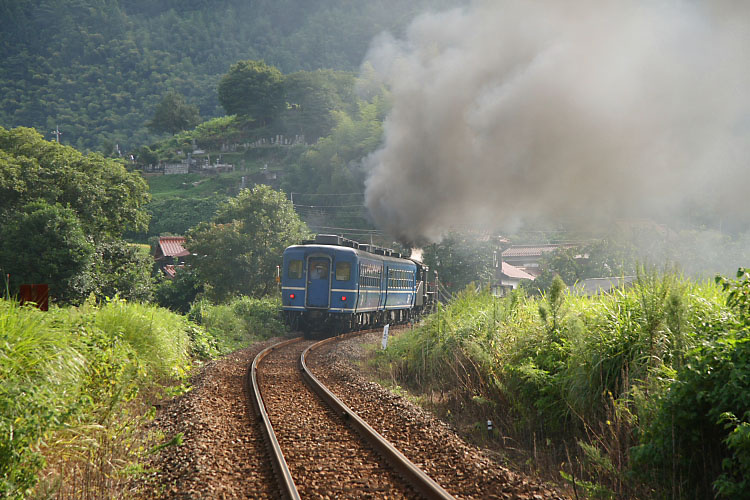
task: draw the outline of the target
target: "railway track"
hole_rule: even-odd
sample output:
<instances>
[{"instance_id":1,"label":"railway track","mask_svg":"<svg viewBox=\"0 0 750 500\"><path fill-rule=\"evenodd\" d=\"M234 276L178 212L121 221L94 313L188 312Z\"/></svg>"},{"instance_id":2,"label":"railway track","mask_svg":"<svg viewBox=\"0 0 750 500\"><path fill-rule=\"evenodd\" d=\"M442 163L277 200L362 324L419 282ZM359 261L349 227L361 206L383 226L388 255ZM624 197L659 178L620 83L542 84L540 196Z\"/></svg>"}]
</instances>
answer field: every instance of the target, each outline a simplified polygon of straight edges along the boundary
<instances>
[{"instance_id":1,"label":"railway track","mask_svg":"<svg viewBox=\"0 0 750 500\"><path fill-rule=\"evenodd\" d=\"M315 348L340 339L329 339L317 343L297 338L285 341L270 347L258 354L248 371L247 388L266 434L281 492L286 498L416 498L447 499L454 498L376 432L324 386L308 368L306 358Z\"/></svg>"}]
</instances>

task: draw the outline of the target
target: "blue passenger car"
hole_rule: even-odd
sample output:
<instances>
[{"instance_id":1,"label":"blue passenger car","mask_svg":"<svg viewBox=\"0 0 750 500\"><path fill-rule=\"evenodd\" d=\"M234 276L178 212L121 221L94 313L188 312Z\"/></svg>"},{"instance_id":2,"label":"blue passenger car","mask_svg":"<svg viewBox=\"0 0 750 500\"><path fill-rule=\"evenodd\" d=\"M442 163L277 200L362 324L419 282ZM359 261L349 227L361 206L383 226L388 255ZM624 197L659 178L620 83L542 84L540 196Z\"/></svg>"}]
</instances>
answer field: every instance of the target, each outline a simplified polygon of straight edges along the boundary
<instances>
[{"instance_id":1,"label":"blue passenger car","mask_svg":"<svg viewBox=\"0 0 750 500\"><path fill-rule=\"evenodd\" d=\"M432 293L426 283L427 268L420 263L400 256L386 249L364 245L333 235L318 235L314 241L288 247L284 253L282 272L282 303L287 322L295 329L300 329L308 335L315 331L327 330L337 332L388 323L404 322L420 312L432 302Z\"/></svg>"}]
</instances>

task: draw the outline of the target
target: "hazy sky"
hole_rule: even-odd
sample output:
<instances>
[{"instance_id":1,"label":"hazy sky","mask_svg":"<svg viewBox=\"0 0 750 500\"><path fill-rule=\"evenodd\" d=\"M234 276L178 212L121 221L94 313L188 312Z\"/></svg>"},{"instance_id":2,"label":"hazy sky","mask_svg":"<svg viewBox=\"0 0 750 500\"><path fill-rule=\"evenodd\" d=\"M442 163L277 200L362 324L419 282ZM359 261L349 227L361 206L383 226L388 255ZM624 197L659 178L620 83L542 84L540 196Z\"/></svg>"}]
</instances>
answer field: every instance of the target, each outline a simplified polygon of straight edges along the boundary
<instances>
[{"instance_id":1,"label":"hazy sky","mask_svg":"<svg viewBox=\"0 0 750 500\"><path fill-rule=\"evenodd\" d=\"M511 226L528 217L595 225L621 217L671 217L708 210L743 218L750 207L750 184L750 2L722 0L571 0L477 0L467 7L418 17L401 40L384 33L373 41L366 63L391 90L393 107L385 123L384 146L365 161L369 174L366 190L367 205L376 223L404 241L437 240L447 229L474 226L490 229Z\"/></svg>"}]
</instances>

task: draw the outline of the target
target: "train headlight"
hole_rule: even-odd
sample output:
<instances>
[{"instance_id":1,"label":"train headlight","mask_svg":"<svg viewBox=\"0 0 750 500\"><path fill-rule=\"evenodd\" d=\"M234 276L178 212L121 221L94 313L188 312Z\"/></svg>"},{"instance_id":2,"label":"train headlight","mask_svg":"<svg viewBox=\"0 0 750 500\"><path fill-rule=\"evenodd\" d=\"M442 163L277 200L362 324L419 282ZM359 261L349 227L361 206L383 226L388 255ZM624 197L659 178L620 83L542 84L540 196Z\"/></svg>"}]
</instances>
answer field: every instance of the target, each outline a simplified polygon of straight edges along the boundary
<instances>
[{"instance_id":1,"label":"train headlight","mask_svg":"<svg viewBox=\"0 0 750 500\"><path fill-rule=\"evenodd\" d=\"M342 296L341 299L341 300L345 302L347 299L347 297L346 296Z\"/></svg>"},{"instance_id":2,"label":"train headlight","mask_svg":"<svg viewBox=\"0 0 750 500\"><path fill-rule=\"evenodd\" d=\"M289 298L293 300L295 298L295 294L293 293L292 292L289 296Z\"/></svg>"}]
</instances>

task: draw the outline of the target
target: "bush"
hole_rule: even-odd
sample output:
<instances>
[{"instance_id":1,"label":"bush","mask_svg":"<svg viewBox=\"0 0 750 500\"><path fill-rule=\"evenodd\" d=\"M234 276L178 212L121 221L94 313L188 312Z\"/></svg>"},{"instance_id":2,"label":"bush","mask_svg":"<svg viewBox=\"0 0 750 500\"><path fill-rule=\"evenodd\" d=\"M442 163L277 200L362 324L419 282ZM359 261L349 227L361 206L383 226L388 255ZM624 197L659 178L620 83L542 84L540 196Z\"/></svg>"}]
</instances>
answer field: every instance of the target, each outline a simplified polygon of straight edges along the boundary
<instances>
[{"instance_id":1,"label":"bush","mask_svg":"<svg viewBox=\"0 0 750 500\"><path fill-rule=\"evenodd\" d=\"M687 355L674 381L660 400L655 418L644 430L640 445L633 450L638 473L665 491L676 491L679 497L708 498L716 494L725 498L750 498L748 479L750 475L750 425L747 421L750 416L750 328L750 310L748 296L750 281L745 270L741 268L737 274L738 280L716 279L727 293L727 302L738 314L723 323L724 328L712 328L704 337L704 341Z\"/></svg>"},{"instance_id":2,"label":"bush","mask_svg":"<svg viewBox=\"0 0 750 500\"><path fill-rule=\"evenodd\" d=\"M279 298L253 298L245 296L241 296L228 303L215 305L204 299L194 303L189 314L190 319L203 326L218 342L222 351L226 352L247 346L253 340L270 338L276 336L284 335L287 331L281 313L281 306Z\"/></svg>"},{"instance_id":3,"label":"bush","mask_svg":"<svg viewBox=\"0 0 750 500\"><path fill-rule=\"evenodd\" d=\"M188 268L175 268L176 273L173 279L162 278L155 288L155 299L159 306L184 314L189 312L193 302L199 294L203 292L203 284L192 270Z\"/></svg>"}]
</instances>

